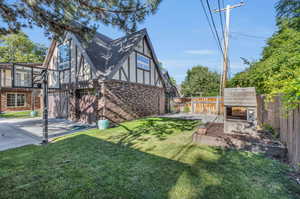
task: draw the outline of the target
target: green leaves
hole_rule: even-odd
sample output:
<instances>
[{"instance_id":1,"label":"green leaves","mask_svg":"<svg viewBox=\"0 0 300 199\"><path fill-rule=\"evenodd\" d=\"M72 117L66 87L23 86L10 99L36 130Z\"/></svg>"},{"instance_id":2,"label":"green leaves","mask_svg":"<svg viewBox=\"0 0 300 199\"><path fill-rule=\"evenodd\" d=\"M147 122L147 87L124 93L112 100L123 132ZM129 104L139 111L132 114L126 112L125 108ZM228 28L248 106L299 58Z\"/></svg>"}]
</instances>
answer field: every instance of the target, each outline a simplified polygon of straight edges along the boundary
<instances>
[{"instance_id":1,"label":"green leaves","mask_svg":"<svg viewBox=\"0 0 300 199\"><path fill-rule=\"evenodd\" d=\"M288 23L283 23L279 25L279 30L268 40L267 45L264 49L260 60L251 64L250 68L243 72L238 74L230 80L230 86L240 86L244 87L249 86L254 86L259 94L266 94L269 99L276 95L281 95L282 97L285 108L290 109L295 108L300 101L299 95L300 91L300 80L299 82L300 74L300 32L296 29L290 27Z\"/></svg>"},{"instance_id":2,"label":"green leaves","mask_svg":"<svg viewBox=\"0 0 300 199\"><path fill-rule=\"evenodd\" d=\"M184 95L185 96L189 97L204 96L217 96L219 91L219 85L220 77L218 73L210 71L208 67L200 66L196 66L189 70L188 70L186 78L182 84L182 91Z\"/></svg>"},{"instance_id":3,"label":"green leaves","mask_svg":"<svg viewBox=\"0 0 300 199\"><path fill-rule=\"evenodd\" d=\"M115 26L126 32L130 32L135 31L137 27L137 23L143 22L146 16L153 14L157 11L158 7L162 0L81 0L70 0L66 1L58 0L30 0L18 1L14 0L10 1L6 1L0 0L0 19L5 25L4 27L0 27L0 34L16 33L23 27L31 27L35 25L44 29L47 35L53 34L53 36L57 39L62 37L66 31L79 34L83 37L91 31L104 24Z\"/></svg>"},{"instance_id":4,"label":"green leaves","mask_svg":"<svg viewBox=\"0 0 300 199\"><path fill-rule=\"evenodd\" d=\"M45 57L47 48L44 46L40 44L36 44L31 41L23 32L16 34L12 34L5 36L0 37L0 62L43 62L44 58Z\"/></svg>"}]
</instances>

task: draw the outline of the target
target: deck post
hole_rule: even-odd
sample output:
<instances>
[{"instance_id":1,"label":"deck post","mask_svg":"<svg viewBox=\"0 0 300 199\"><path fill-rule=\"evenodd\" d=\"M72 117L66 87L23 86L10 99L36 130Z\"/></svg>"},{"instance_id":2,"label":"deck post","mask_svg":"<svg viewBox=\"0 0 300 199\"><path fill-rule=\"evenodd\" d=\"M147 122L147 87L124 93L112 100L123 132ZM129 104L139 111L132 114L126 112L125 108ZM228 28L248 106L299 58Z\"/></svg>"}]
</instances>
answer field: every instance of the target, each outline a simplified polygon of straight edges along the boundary
<instances>
[{"instance_id":1,"label":"deck post","mask_svg":"<svg viewBox=\"0 0 300 199\"><path fill-rule=\"evenodd\" d=\"M44 106L43 109L43 139L42 143L45 144L49 143L48 142L48 73L46 68L43 72L43 105Z\"/></svg>"}]
</instances>

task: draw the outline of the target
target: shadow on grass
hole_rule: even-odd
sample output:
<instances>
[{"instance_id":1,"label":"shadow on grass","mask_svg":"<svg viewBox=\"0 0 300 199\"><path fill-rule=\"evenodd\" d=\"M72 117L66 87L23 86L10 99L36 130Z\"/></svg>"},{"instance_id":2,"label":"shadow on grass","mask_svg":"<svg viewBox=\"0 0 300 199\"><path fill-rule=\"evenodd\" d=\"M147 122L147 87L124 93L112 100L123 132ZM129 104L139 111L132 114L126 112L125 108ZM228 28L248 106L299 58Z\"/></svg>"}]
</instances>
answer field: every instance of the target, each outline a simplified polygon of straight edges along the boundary
<instances>
[{"instance_id":1,"label":"shadow on grass","mask_svg":"<svg viewBox=\"0 0 300 199\"><path fill-rule=\"evenodd\" d=\"M191 157L193 160L190 168L184 171L179 177L175 185L169 193L169 198L177 198L178 194L176 191L185 187L192 190L190 193L186 192L186 196L181 194L182 198L197 199L229 199L236 198L259 199L300 199L300 187L287 176L288 169L286 165L281 164L280 162L269 159L261 155L233 150L214 148L207 149L214 155L210 157L206 154L199 154L192 157L187 154L195 153L195 148L191 147L186 147L184 151L181 155L185 155L185 162ZM206 150L203 148L202 152Z\"/></svg>"},{"instance_id":2,"label":"shadow on grass","mask_svg":"<svg viewBox=\"0 0 300 199\"><path fill-rule=\"evenodd\" d=\"M188 165L172 160L142 152L128 147L112 143L86 135L78 135L46 146L34 147L29 150L25 147L21 150L2 152L0 159L1 170L0 175L0 198L88 198L92 197L97 198L168 198L168 192L174 185L179 175L185 170L189 169ZM3 155L8 155L5 159Z\"/></svg>"},{"instance_id":3,"label":"shadow on grass","mask_svg":"<svg viewBox=\"0 0 300 199\"><path fill-rule=\"evenodd\" d=\"M252 199L291 198L298 198L293 192L288 193L287 189L290 185L283 175L284 169L278 166L280 164L253 154L207 148L188 147L183 154L195 154L191 157L195 160L190 163L185 163L150 154L118 144L114 144L88 135L78 135L44 146L30 146L4 152L0 152L0 198L124 198L138 199L143 198L156 198L221 199L244 198Z\"/></svg>"},{"instance_id":4,"label":"shadow on grass","mask_svg":"<svg viewBox=\"0 0 300 199\"><path fill-rule=\"evenodd\" d=\"M189 120L170 118L148 118L140 120L141 123L137 126L133 128L130 128L125 125L120 124L118 125L122 127L129 133L127 134L122 136L118 136L119 142L121 144L132 145L134 140L138 140L145 139L142 141L147 141L147 138L141 138L141 136L146 135L151 135L161 140L166 140L167 136L172 134L176 132L180 132L189 131L193 130L198 124L199 126L200 121L194 120ZM114 136L110 137L113 138L117 138Z\"/></svg>"}]
</instances>

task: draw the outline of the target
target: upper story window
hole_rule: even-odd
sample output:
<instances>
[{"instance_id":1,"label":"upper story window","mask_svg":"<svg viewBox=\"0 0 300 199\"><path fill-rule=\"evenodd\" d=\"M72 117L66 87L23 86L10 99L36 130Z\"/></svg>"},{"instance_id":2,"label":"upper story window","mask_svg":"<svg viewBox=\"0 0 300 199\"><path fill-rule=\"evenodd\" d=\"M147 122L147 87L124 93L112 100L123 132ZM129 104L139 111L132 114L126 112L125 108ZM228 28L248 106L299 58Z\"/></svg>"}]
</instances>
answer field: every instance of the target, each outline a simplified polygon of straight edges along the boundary
<instances>
[{"instance_id":1,"label":"upper story window","mask_svg":"<svg viewBox=\"0 0 300 199\"><path fill-rule=\"evenodd\" d=\"M32 87L32 68L28 67L20 66L15 66L14 79L14 86L19 87Z\"/></svg>"},{"instance_id":2,"label":"upper story window","mask_svg":"<svg viewBox=\"0 0 300 199\"><path fill-rule=\"evenodd\" d=\"M12 87L12 71L9 69L0 69L0 87Z\"/></svg>"},{"instance_id":3,"label":"upper story window","mask_svg":"<svg viewBox=\"0 0 300 199\"><path fill-rule=\"evenodd\" d=\"M70 41L67 42L58 46L58 70L62 70L70 68L71 55L69 54L71 54L70 45Z\"/></svg>"},{"instance_id":4,"label":"upper story window","mask_svg":"<svg viewBox=\"0 0 300 199\"><path fill-rule=\"evenodd\" d=\"M137 54L137 67L144 70L150 70L150 59L140 54Z\"/></svg>"}]
</instances>

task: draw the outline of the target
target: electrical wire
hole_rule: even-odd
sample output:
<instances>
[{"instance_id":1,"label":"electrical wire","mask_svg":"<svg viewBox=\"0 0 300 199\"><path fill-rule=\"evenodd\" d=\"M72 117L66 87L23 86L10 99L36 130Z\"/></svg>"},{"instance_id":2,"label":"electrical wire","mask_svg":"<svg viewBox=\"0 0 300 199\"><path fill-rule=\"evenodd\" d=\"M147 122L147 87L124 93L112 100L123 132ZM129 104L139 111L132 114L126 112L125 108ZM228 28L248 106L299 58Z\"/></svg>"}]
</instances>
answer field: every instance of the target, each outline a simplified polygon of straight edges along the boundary
<instances>
[{"instance_id":1,"label":"electrical wire","mask_svg":"<svg viewBox=\"0 0 300 199\"><path fill-rule=\"evenodd\" d=\"M266 40L268 38L265 37L252 35L243 33L237 32L232 31L231 34L242 37L250 38L255 39L262 39Z\"/></svg>"},{"instance_id":2,"label":"electrical wire","mask_svg":"<svg viewBox=\"0 0 300 199\"><path fill-rule=\"evenodd\" d=\"M225 57L222 46L220 42L219 36L218 36L216 28L214 29L212 25L207 12L205 6L203 2L203 0L200 0L201 4L202 7L208 23L213 36L213 37L217 43L218 47L220 50L222 54L223 58L224 60L225 58ZM207 2L209 5L208 1ZM211 14L211 11L210 12Z\"/></svg>"},{"instance_id":3,"label":"electrical wire","mask_svg":"<svg viewBox=\"0 0 300 199\"><path fill-rule=\"evenodd\" d=\"M222 47L221 41L217 30L215 22L213 16L209 1L207 0L206 1L206 2L209 12L212 24L217 38L219 47L220 47L221 50L222 48L222 52L224 57L225 58Z\"/></svg>"}]
</instances>

